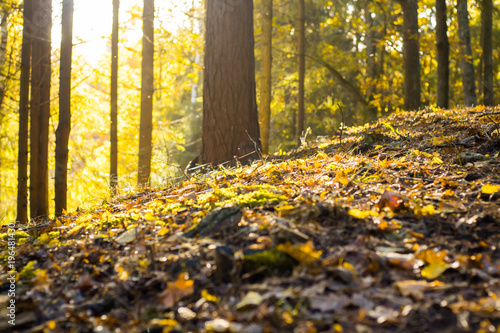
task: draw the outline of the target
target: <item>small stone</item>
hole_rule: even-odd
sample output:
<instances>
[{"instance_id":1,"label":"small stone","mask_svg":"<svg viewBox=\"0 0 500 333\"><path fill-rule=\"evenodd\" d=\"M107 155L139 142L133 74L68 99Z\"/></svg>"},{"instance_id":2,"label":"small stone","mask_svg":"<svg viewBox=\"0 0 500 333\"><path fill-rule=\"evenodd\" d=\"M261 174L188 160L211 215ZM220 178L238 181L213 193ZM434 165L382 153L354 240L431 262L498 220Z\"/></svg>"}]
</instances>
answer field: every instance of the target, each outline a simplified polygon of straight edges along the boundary
<instances>
[{"instance_id":1,"label":"small stone","mask_svg":"<svg viewBox=\"0 0 500 333\"><path fill-rule=\"evenodd\" d=\"M226 332L228 331L230 327L230 323L226 320L219 318L218 318L211 321L207 321L205 324L205 329L209 331L219 332L220 333Z\"/></svg>"},{"instance_id":2,"label":"small stone","mask_svg":"<svg viewBox=\"0 0 500 333\"><path fill-rule=\"evenodd\" d=\"M183 322L187 322L195 319L197 314L187 307L179 307L177 311L179 321Z\"/></svg>"}]
</instances>

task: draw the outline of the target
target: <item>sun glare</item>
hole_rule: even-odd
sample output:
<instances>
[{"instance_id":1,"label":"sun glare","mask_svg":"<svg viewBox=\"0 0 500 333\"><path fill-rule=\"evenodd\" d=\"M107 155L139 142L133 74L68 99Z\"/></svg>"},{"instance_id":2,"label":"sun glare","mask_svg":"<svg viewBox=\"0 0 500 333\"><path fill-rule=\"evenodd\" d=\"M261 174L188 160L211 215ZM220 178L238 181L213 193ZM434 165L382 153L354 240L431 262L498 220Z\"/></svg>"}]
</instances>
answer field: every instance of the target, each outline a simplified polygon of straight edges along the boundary
<instances>
[{"instance_id":1,"label":"sun glare","mask_svg":"<svg viewBox=\"0 0 500 333\"><path fill-rule=\"evenodd\" d=\"M112 0L74 0L73 34L74 54L83 56L90 65L97 65L97 63L102 57L110 52L109 45L112 27ZM174 32L188 18L185 14L190 7L199 1L192 1L156 0L155 21L162 20L162 26ZM61 16L62 6L61 1L53 1L54 23L52 31L52 38L53 48L59 48L61 39ZM143 1L139 0L121 0L119 16L120 24L129 20L131 16L130 11L132 8L138 6L142 11ZM125 33L120 35L120 39L125 39L131 41L138 41L142 36L142 24L139 23L130 29L127 29ZM168 13L168 18L160 17Z\"/></svg>"}]
</instances>

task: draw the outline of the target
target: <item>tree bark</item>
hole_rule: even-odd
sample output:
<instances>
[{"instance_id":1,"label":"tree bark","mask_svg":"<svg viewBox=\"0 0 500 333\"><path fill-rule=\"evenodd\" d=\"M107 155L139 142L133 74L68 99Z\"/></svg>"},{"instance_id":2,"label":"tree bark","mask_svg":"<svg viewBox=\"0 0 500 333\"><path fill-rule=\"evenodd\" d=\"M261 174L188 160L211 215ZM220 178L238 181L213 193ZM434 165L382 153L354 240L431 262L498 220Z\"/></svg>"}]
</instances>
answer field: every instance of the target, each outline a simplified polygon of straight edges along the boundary
<instances>
[{"instance_id":1,"label":"tree bark","mask_svg":"<svg viewBox=\"0 0 500 333\"><path fill-rule=\"evenodd\" d=\"M48 215L48 148L50 105L51 71L51 48L52 4L51 0L35 0L33 4L33 19L34 31L32 47L32 73L31 126L30 145L31 149L30 168L30 214L32 218L45 217Z\"/></svg>"},{"instance_id":2,"label":"tree bark","mask_svg":"<svg viewBox=\"0 0 500 333\"><path fill-rule=\"evenodd\" d=\"M299 66L298 71L298 106L297 110L296 133L296 141L299 146L301 143L301 136L303 135L305 124L305 64L305 0L299 0L298 23L298 62Z\"/></svg>"},{"instance_id":3,"label":"tree bark","mask_svg":"<svg viewBox=\"0 0 500 333\"><path fill-rule=\"evenodd\" d=\"M457 0L456 10L457 9L458 32L460 43L461 58L460 65L463 85L464 105L469 106L478 105L476 91L472 49L471 44L471 38L470 34L467 4L467 0Z\"/></svg>"},{"instance_id":4,"label":"tree bark","mask_svg":"<svg viewBox=\"0 0 500 333\"><path fill-rule=\"evenodd\" d=\"M273 10L273 0L263 0L262 9L262 26L261 49L261 54L262 58L261 65L261 82L259 119L262 144L262 151L265 155L269 153L270 127L271 102L272 86L272 32Z\"/></svg>"},{"instance_id":5,"label":"tree bark","mask_svg":"<svg viewBox=\"0 0 500 333\"><path fill-rule=\"evenodd\" d=\"M405 96L404 101L404 106L406 110L417 110L421 105L420 63L419 51L418 1L416 0L400 0L403 11L403 47L404 69L404 92Z\"/></svg>"},{"instance_id":6,"label":"tree bark","mask_svg":"<svg viewBox=\"0 0 500 333\"><path fill-rule=\"evenodd\" d=\"M118 57L119 9L120 0L113 0L113 15L112 32L111 55L111 76L110 99L110 186L112 194L116 194L118 179L118 102Z\"/></svg>"},{"instance_id":7,"label":"tree bark","mask_svg":"<svg viewBox=\"0 0 500 333\"><path fill-rule=\"evenodd\" d=\"M449 51L450 47L447 32L447 17L446 0L436 0L436 33L437 55L438 68L437 69L437 106L445 109L449 108Z\"/></svg>"},{"instance_id":8,"label":"tree bark","mask_svg":"<svg viewBox=\"0 0 500 333\"><path fill-rule=\"evenodd\" d=\"M492 53L493 49L492 42L492 15L494 7L493 6L492 0L482 0L482 10L481 15L482 29L481 42L482 46L483 86L483 104L486 106L493 106L494 103L493 66L493 58Z\"/></svg>"},{"instance_id":9,"label":"tree bark","mask_svg":"<svg viewBox=\"0 0 500 333\"><path fill-rule=\"evenodd\" d=\"M73 15L73 8L74 10L73 0L64 0L63 2L61 27L62 25L61 45L60 68L59 108L59 123L56 132L55 165L55 215L61 215L67 208L67 177L68 155L68 149L69 137L71 129L71 82L72 60Z\"/></svg>"},{"instance_id":10,"label":"tree bark","mask_svg":"<svg viewBox=\"0 0 500 333\"><path fill-rule=\"evenodd\" d=\"M145 186L150 183L152 148L152 117L153 105L154 81L154 0L144 0L143 21L143 35L141 89L141 106L140 127L139 150L138 179L137 186Z\"/></svg>"},{"instance_id":11,"label":"tree bark","mask_svg":"<svg viewBox=\"0 0 500 333\"><path fill-rule=\"evenodd\" d=\"M253 0L245 0L229 1L223 0L212 0L206 2L206 35L203 101L202 140L202 149L201 154L202 162L216 165L233 160L236 156L242 164L258 157L258 152L261 148L256 99L255 92L255 69L253 23Z\"/></svg>"},{"instance_id":12,"label":"tree bark","mask_svg":"<svg viewBox=\"0 0 500 333\"><path fill-rule=\"evenodd\" d=\"M31 45L32 41L31 37L32 31L32 0L24 0L23 17L23 36L21 56L20 90L19 115L19 129L18 152L18 176L17 209L17 216L16 220L21 223L28 223L28 142L29 120L29 91L31 64Z\"/></svg>"}]
</instances>

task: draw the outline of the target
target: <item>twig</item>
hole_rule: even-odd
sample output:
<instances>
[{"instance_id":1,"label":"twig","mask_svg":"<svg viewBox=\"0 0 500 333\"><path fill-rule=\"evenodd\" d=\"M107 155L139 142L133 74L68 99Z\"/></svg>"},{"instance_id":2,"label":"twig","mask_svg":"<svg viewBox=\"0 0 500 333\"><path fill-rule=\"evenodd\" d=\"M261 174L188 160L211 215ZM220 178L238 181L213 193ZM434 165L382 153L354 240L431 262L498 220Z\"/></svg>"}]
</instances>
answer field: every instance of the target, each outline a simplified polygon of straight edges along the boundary
<instances>
[{"instance_id":1,"label":"twig","mask_svg":"<svg viewBox=\"0 0 500 333\"><path fill-rule=\"evenodd\" d=\"M340 131L340 135L339 142L341 148L342 146L342 140L343 132L345 124L344 119L344 115L343 110L339 103L337 103L337 105L341 113L341 124L339 129Z\"/></svg>"}]
</instances>

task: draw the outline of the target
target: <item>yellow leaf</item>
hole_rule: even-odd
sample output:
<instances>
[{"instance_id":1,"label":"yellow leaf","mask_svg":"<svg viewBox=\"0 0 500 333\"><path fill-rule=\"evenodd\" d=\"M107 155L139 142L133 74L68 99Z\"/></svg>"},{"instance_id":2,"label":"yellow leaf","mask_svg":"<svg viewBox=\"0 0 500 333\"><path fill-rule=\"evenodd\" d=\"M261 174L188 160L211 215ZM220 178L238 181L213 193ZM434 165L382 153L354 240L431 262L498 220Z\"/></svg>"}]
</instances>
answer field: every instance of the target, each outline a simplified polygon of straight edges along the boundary
<instances>
[{"instance_id":1,"label":"yellow leaf","mask_svg":"<svg viewBox=\"0 0 500 333\"><path fill-rule=\"evenodd\" d=\"M127 280L129 275L127 271L125 270L121 264L117 264L115 267L115 269L118 273L118 278L123 281L125 281Z\"/></svg>"},{"instance_id":2,"label":"yellow leaf","mask_svg":"<svg viewBox=\"0 0 500 333\"><path fill-rule=\"evenodd\" d=\"M487 184L483 186L482 185L481 192L485 194L492 194L498 192L500 189L500 185L495 185Z\"/></svg>"},{"instance_id":3,"label":"yellow leaf","mask_svg":"<svg viewBox=\"0 0 500 333\"><path fill-rule=\"evenodd\" d=\"M55 320L51 320L47 322L47 328L51 329L49 330L54 330L56 327L56 322Z\"/></svg>"},{"instance_id":4,"label":"yellow leaf","mask_svg":"<svg viewBox=\"0 0 500 333\"><path fill-rule=\"evenodd\" d=\"M350 209L348 212L348 214L358 219L363 219L371 215L371 211L364 211L357 209Z\"/></svg>"},{"instance_id":5,"label":"yellow leaf","mask_svg":"<svg viewBox=\"0 0 500 333\"><path fill-rule=\"evenodd\" d=\"M45 233L41 235L40 236L38 239L41 244L46 244L50 242L50 235L49 237L48 233Z\"/></svg>"},{"instance_id":6,"label":"yellow leaf","mask_svg":"<svg viewBox=\"0 0 500 333\"><path fill-rule=\"evenodd\" d=\"M454 190L448 189L444 192L444 196L449 197L454 195Z\"/></svg>"},{"instance_id":7,"label":"yellow leaf","mask_svg":"<svg viewBox=\"0 0 500 333\"><path fill-rule=\"evenodd\" d=\"M432 265L433 264L437 264L443 262L446 256L446 251L444 250L437 252L431 249L427 249L418 253L416 256L416 258L421 260L428 264Z\"/></svg>"},{"instance_id":8,"label":"yellow leaf","mask_svg":"<svg viewBox=\"0 0 500 333\"><path fill-rule=\"evenodd\" d=\"M192 289L194 284L194 280L189 280L188 278L188 274L186 273L180 273L177 280L175 283L175 287L181 290Z\"/></svg>"},{"instance_id":9,"label":"yellow leaf","mask_svg":"<svg viewBox=\"0 0 500 333\"><path fill-rule=\"evenodd\" d=\"M431 163L434 164L443 164L443 162L440 156L433 156Z\"/></svg>"},{"instance_id":10,"label":"yellow leaf","mask_svg":"<svg viewBox=\"0 0 500 333\"><path fill-rule=\"evenodd\" d=\"M420 215L426 216L431 215L433 215L435 213L435 209L433 205L430 204L424 207L419 211Z\"/></svg>"},{"instance_id":11,"label":"yellow leaf","mask_svg":"<svg viewBox=\"0 0 500 333\"><path fill-rule=\"evenodd\" d=\"M276 249L289 255L298 261L303 265L310 266L319 259L322 253L322 250L316 251L312 241L308 241L307 243L303 244L292 244L288 242L284 244L279 244Z\"/></svg>"},{"instance_id":12,"label":"yellow leaf","mask_svg":"<svg viewBox=\"0 0 500 333\"><path fill-rule=\"evenodd\" d=\"M327 159L328 157L329 156L325 153L321 151L315 156L315 159L319 160L320 159Z\"/></svg>"},{"instance_id":13,"label":"yellow leaf","mask_svg":"<svg viewBox=\"0 0 500 333\"><path fill-rule=\"evenodd\" d=\"M349 182L348 177L344 176L339 178L339 182L343 185L346 186L348 183Z\"/></svg>"},{"instance_id":14,"label":"yellow leaf","mask_svg":"<svg viewBox=\"0 0 500 333\"><path fill-rule=\"evenodd\" d=\"M162 319L157 322L157 324L160 326L165 326L174 327L178 325L178 322L174 319Z\"/></svg>"},{"instance_id":15,"label":"yellow leaf","mask_svg":"<svg viewBox=\"0 0 500 333\"><path fill-rule=\"evenodd\" d=\"M448 269L449 265L442 261L434 264L431 264L423 268L421 272L422 276L428 279L435 279L438 277Z\"/></svg>"},{"instance_id":16,"label":"yellow leaf","mask_svg":"<svg viewBox=\"0 0 500 333\"><path fill-rule=\"evenodd\" d=\"M157 234L159 236L163 236L169 233L171 231L167 228L163 228L159 230Z\"/></svg>"},{"instance_id":17,"label":"yellow leaf","mask_svg":"<svg viewBox=\"0 0 500 333\"><path fill-rule=\"evenodd\" d=\"M147 212L145 216L144 217L145 220L148 221L153 221L157 220L156 216L152 213L151 212Z\"/></svg>"},{"instance_id":18,"label":"yellow leaf","mask_svg":"<svg viewBox=\"0 0 500 333\"><path fill-rule=\"evenodd\" d=\"M354 266L348 262L343 262L342 264L343 268L347 269L348 271L355 272L356 270Z\"/></svg>"},{"instance_id":19,"label":"yellow leaf","mask_svg":"<svg viewBox=\"0 0 500 333\"><path fill-rule=\"evenodd\" d=\"M205 300L209 302L216 303L217 301L217 297L215 295L211 295L206 289L203 289L201 293L201 297L205 299Z\"/></svg>"}]
</instances>

